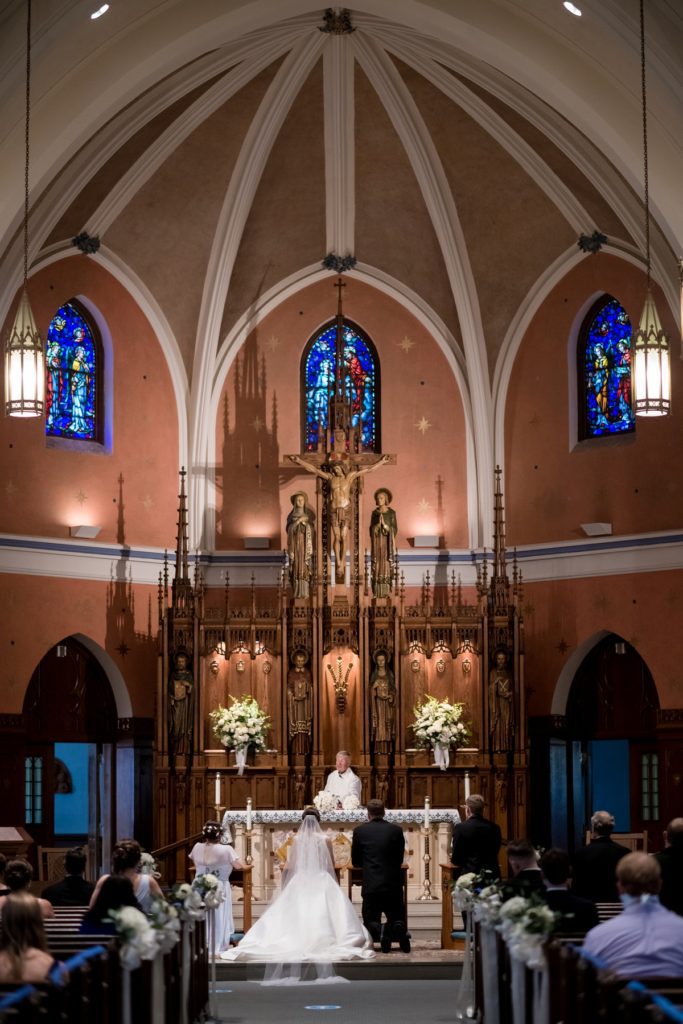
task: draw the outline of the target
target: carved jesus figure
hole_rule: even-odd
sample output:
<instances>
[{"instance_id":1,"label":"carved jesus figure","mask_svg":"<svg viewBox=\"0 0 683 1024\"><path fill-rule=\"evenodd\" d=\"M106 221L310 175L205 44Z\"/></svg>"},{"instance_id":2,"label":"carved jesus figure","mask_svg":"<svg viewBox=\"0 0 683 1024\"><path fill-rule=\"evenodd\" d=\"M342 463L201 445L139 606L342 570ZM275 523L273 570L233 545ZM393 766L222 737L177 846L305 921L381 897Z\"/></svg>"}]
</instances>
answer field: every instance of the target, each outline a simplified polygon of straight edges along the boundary
<instances>
[{"instance_id":1,"label":"carved jesus figure","mask_svg":"<svg viewBox=\"0 0 683 1024\"><path fill-rule=\"evenodd\" d=\"M352 469L345 463L335 461L331 473L297 455L292 455L288 458L303 469L327 481L330 487L329 504L331 531L331 551L336 561L336 580L344 580L345 559L350 521L351 489L357 479L390 461L390 456L385 455L371 465L358 469Z\"/></svg>"}]
</instances>

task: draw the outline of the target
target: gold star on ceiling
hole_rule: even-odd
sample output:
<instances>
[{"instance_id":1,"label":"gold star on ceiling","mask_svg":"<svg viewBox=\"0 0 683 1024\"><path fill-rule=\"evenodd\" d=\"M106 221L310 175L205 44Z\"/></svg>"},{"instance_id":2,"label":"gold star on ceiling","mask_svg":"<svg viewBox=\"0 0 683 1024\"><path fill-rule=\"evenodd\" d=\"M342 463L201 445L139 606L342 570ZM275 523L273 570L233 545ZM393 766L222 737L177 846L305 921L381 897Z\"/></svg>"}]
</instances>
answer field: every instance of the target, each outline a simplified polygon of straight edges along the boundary
<instances>
[{"instance_id":1,"label":"gold star on ceiling","mask_svg":"<svg viewBox=\"0 0 683 1024\"><path fill-rule=\"evenodd\" d=\"M75 497L78 502L82 505L87 499L87 495L80 488Z\"/></svg>"},{"instance_id":2,"label":"gold star on ceiling","mask_svg":"<svg viewBox=\"0 0 683 1024\"><path fill-rule=\"evenodd\" d=\"M569 646L563 638L562 638L556 649L561 653L559 654L564 655L569 648Z\"/></svg>"},{"instance_id":3,"label":"gold star on ceiling","mask_svg":"<svg viewBox=\"0 0 683 1024\"><path fill-rule=\"evenodd\" d=\"M432 506L424 497L418 502L417 507L419 512L425 513L432 510Z\"/></svg>"},{"instance_id":4,"label":"gold star on ceiling","mask_svg":"<svg viewBox=\"0 0 683 1024\"><path fill-rule=\"evenodd\" d=\"M402 349L407 354L415 344L411 339L405 336L401 342L397 343Z\"/></svg>"},{"instance_id":5,"label":"gold star on ceiling","mask_svg":"<svg viewBox=\"0 0 683 1024\"><path fill-rule=\"evenodd\" d=\"M270 352L274 352L278 348L280 343L279 338L274 335L271 335L266 342L266 346Z\"/></svg>"},{"instance_id":6,"label":"gold star on ceiling","mask_svg":"<svg viewBox=\"0 0 683 1024\"><path fill-rule=\"evenodd\" d=\"M152 508L153 504L153 499L148 495L142 499L142 503L144 508L148 511Z\"/></svg>"},{"instance_id":7,"label":"gold star on ceiling","mask_svg":"<svg viewBox=\"0 0 683 1024\"><path fill-rule=\"evenodd\" d=\"M18 488L12 480L8 480L5 486L5 492L8 497L12 497L18 490Z\"/></svg>"},{"instance_id":8,"label":"gold star on ceiling","mask_svg":"<svg viewBox=\"0 0 683 1024\"><path fill-rule=\"evenodd\" d=\"M263 421L258 417L258 414L252 422L252 426L255 431L258 432L261 430L264 425Z\"/></svg>"},{"instance_id":9,"label":"gold star on ceiling","mask_svg":"<svg viewBox=\"0 0 683 1024\"><path fill-rule=\"evenodd\" d=\"M419 421L413 425L424 435L428 429L430 429L432 425L427 419L424 414Z\"/></svg>"}]
</instances>

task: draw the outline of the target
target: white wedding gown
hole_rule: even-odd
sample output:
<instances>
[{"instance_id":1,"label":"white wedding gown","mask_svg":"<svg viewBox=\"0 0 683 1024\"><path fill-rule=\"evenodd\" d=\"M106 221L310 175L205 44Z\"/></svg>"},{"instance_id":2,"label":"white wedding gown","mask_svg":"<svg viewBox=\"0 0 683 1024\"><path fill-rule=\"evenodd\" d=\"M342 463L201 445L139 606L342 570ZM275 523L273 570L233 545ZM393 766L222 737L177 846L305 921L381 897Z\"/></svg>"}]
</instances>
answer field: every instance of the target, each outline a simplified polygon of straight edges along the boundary
<instances>
[{"instance_id":1,"label":"white wedding gown","mask_svg":"<svg viewBox=\"0 0 683 1024\"><path fill-rule=\"evenodd\" d=\"M262 961L284 965L301 964L331 965L332 961L374 957L372 941L350 901L337 882L326 840L315 817L306 816L291 848L281 890L236 948L221 954L221 959ZM299 980L295 970L267 974L266 982L283 983ZM318 971L319 980L330 980L331 967Z\"/></svg>"}]
</instances>

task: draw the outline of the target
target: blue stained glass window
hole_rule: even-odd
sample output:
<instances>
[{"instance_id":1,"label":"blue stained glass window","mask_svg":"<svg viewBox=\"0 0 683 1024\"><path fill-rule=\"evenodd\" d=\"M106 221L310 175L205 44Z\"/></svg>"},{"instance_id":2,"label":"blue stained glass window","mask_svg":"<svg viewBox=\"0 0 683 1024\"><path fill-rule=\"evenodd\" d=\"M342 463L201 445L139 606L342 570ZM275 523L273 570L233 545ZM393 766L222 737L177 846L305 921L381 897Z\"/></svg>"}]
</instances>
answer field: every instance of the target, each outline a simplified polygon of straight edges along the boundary
<instances>
[{"instance_id":1,"label":"blue stained glass window","mask_svg":"<svg viewBox=\"0 0 683 1024\"><path fill-rule=\"evenodd\" d=\"M635 418L631 403L632 380L631 375L631 323L626 312L616 299L605 296L589 313L584 323L579 348L579 391L583 406L583 439L626 433L635 431Z\"/></svg>"},{"instance_id":2,"label":"blue stained glass window","mask_svg":"<svg viewBox=\"0 0 683 1024\"><path fill-rule=\"evenodd\" d=\"M98 388L101 369L99 356L100 350L92 328L75 302L67 302L56 313L49 325L46 344L46 436L92 441L98 441Z\"/></svg>"},{"instance_id":3,"label":"blue stained glass window","mask_svg":"<svg viewBox=\"0 0 683 1024\"><path fill-rule=\"evenodd\" d=\"M343 328L345 397L352 405L352 425L360 427L362 451L380 451L379 422L379 368L374 346L357 327L345 320ZM310 342L304 355L304 450L317 451L319 424L325 431L328 427L329 401L333 394L336 374L336 322L324 327Z\"/></svg>"}]
</instances>

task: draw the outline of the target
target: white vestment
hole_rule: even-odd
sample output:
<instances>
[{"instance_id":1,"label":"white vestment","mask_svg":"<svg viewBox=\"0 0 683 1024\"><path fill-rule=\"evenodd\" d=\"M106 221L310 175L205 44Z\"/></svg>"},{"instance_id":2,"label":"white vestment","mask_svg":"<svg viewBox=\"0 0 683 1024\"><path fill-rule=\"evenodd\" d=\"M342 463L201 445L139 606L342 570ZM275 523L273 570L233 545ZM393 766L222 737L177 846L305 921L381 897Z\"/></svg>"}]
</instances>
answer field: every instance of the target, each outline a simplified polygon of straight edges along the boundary
<instances>
[{"instance_id":1,"label":"white vestment","mask_svg":"<svg viewBox=\"0 0 683 1024\"><path fill-rule=\"evenodd\" d=\"M325 791L336 796L340 803L347 796L352 795L356 796L360 803L362 786L360 778L348 767L345 772L341 773L335 769L329 775L326 781L325 787Z\"/></svg>"}]
</instances>

